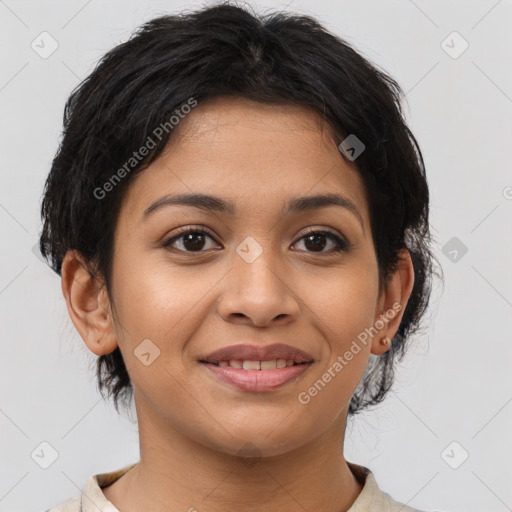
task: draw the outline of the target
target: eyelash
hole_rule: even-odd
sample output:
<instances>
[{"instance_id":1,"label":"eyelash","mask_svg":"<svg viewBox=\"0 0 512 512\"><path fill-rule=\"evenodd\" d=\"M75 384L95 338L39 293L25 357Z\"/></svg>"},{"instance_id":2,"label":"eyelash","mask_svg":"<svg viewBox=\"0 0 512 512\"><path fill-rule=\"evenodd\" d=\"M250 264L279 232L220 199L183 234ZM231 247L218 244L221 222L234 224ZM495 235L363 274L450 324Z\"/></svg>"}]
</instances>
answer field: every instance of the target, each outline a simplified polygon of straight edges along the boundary
<instances>
[{"instance_id":1,"label":"eyelash","mask_svg":"<svg viewBox=\"0 0 512 512\"><path fill-rule=\"evenodd\" d=\"M340 237L329 231L323 230L317 230L312 228L298 239L297 242L311 235L324 235L334 241L335 245L335 248L328 251L322 251L318 252L312 251L298 251L301 252L308 252L314 254L322 254L330 255L348 251L350 244ZM201 227L189 227L161 243L163 248L168 248L177 240L189 234L198 234L205 235L213 239L214 239L213 235L203 228ZM178 248L178 252L195 254L199 254L207 251L185 251Z\"/></svg>"}]
</instances>

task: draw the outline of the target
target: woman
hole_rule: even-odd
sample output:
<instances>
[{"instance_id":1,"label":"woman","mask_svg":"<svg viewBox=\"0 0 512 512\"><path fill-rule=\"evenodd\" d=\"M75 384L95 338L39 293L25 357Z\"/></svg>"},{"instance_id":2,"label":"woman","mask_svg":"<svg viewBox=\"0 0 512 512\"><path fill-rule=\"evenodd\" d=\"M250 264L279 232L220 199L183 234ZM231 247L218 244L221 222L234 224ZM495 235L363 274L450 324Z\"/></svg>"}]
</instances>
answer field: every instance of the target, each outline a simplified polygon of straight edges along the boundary
<instances>
[{"instance_id":1,"label":"woman","mask_svg":"<svg viewBox=\"0 0 512 512\"><path fill-rule=\"evenodd\" d=\"M429 195L421 152L401 113L399 84L310 17L276 13L262 17L243 8L220 4L186 14L159 17L142 26L131 39L108 52L66 103L63 138L47 181L42 208L41 250L60 277L70 317L88 348L98 356L97 376L100 391L127 406L133 396L139 425L140 461L114 472L90 476L79 497L71 498L50 511L191 511L259 510L314 511L413 510L380 490L370 469L345 460L343 446L347 417L383 400L393 381L393 371L428 306L433 268L428 218Z\"/></svg>"}]
</instances>

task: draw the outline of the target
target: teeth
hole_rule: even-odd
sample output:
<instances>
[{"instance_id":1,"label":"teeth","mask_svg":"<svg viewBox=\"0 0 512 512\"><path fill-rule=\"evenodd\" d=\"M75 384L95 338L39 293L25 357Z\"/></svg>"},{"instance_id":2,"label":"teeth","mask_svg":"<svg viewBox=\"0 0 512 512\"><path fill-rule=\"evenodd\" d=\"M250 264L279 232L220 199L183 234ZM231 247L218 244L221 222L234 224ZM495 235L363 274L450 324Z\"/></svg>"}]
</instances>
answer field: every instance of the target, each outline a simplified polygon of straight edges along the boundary
<instances>
[{"instance_id":1,"label":"teeth","mask_svg":"<svg viewBox=\"0 0 512 512\"><path fill-rule=\"evenodd\" d=\"M244 360L243 363L243 368L246 370L260 370L261 368L260 364L261 365L260 361L256 361Z\"/></svg>"},{"instance_id":2,"label":"teeth","mask_svg":"<svg viewBox=\"0 0 512 512\"><path fill-rule=\"evenodd\" d=\"M269 361L261 361L261 370L272 370L277 368L277 364L276 360L271 360Z\"/></svg>"},{"instance_id":3,"label":"teeth","mask_svg":"<svg viewBox=\"0 0 512 512\"><path fill-rule=\"evenodd\" d=\"M290 366L294 366L294 360L278 359L263 361L249 360L241 360L219 361L218 366L225 367L229 366L233 368L239 369L252 370L268 370L281 369Z\"/></svg>"}]
</instances>

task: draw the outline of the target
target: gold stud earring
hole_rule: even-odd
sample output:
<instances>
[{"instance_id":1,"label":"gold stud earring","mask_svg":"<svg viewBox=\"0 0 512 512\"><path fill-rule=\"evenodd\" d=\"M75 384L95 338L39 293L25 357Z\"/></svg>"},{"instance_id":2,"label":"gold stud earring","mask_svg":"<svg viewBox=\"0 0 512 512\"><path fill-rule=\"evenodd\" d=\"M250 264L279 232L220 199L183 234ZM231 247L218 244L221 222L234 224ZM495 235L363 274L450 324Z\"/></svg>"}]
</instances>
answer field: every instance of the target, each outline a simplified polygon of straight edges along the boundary
<instances>
[{"instance_id":1,"label":"gold stud earring","mask_svg":"<svg viewBox=\"0 0 512 512\"><path fill-rule=\"evenodd\" d=\"M382 338L380 342L382 345L386 346L391 343L391 339L390 341L389 337L385 337L383 338Z\"/></svg>"}]
</instances>

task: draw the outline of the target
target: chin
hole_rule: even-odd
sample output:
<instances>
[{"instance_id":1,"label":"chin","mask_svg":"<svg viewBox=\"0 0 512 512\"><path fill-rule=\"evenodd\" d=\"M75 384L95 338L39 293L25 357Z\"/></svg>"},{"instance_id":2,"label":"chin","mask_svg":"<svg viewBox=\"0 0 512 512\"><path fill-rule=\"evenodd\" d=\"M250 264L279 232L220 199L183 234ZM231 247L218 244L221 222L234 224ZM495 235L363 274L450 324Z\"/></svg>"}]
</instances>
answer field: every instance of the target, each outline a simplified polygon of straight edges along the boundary
<instances>
[{"instance_id":1,"label":"chin","mask_svg":"<svg viewBox=\"0 0 512 512\"><path fill-rule=\"evenodd\" d=\"M298 432L296 427L289 427L285 429L281 429L278 423L274 422L258 429L253 426L249 428L241 428L239 425L235 430L226 425L226 429L229 433L224 431L222 438L203 440L204 444L219 452L240 457L254 458L279 456L300 448L309 441L302 433ZM311 438L315 437L315 433L311 433Z\"/></svg>"}]
</instances>

